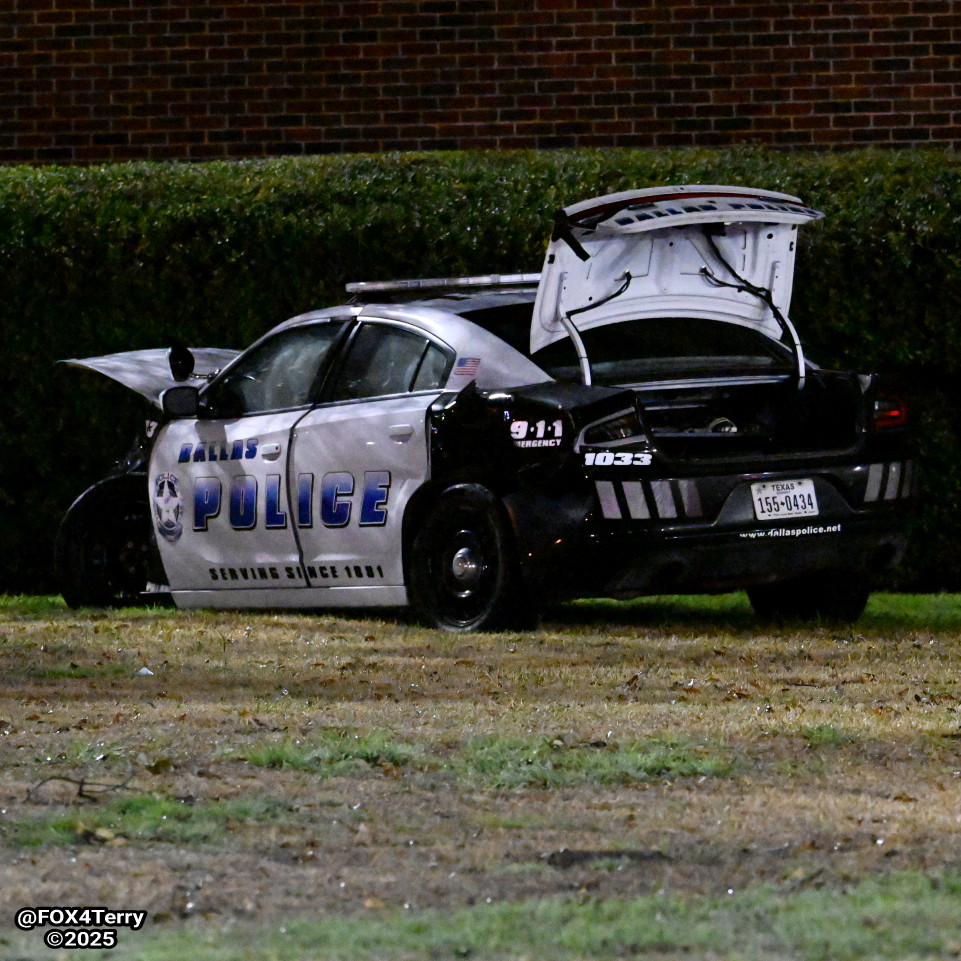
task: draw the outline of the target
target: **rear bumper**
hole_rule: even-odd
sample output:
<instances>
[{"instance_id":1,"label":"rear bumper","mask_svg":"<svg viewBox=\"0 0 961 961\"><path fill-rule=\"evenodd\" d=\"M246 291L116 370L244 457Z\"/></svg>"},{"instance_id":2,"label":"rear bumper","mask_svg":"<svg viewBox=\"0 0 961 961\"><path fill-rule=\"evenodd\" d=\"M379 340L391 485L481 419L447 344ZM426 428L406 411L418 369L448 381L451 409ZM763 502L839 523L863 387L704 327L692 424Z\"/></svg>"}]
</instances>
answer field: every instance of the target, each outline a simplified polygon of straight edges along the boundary
<instances>
[{"instance_id":1,"label":"rear bumper","mask_svg":"<svg viewBox=\"0 0 961 961\"><path fill-rule=\"evenodd\" d=\"M663 593L705 593L739 589L825 571L873 574L898 565L906 549L905 521L912 494L912 469L908 461L833 467L829 469L682 478L626 478L618 475L594 476L580 494L553 498L530 494L507 499L517 534L522 573L528 588L538 596L556 599L591 596L621 597ZM778 521L757 520L750 486L756 482L800 477L812 478L817 494L819 515Z\"/></svg>"},{"instance_id":2,"label":"rear bumper","mask_svg":"<svg viewBox=\"0 0 961 961\"><path fill-rule=\"evenodd\" d=\"M901 524L890 517L868 518L849 517L843 520L818 518L812 523L757 527L748 530L700 531L687 533L610 531L589 534L583 555L593 560L585 567L595 575L585 577L577 594L620 597L669 592L697 593L725 591L832 570L872 575L898 564L908 543Z\"/></svg>"}]
</instances>

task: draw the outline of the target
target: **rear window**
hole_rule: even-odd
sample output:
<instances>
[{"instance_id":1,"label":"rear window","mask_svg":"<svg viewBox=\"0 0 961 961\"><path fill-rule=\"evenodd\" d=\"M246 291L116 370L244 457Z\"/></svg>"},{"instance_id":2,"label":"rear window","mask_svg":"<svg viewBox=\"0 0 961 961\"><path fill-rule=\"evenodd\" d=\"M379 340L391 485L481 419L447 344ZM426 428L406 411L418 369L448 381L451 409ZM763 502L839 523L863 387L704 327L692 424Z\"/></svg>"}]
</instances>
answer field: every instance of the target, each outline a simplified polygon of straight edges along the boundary
<instances>
[{"instance_id":1,"label":"rear window","mask_svg":"<svg viewBox=\"0 0 961 961\"><path fill-rule=\"evenodd\" d=\"M625 385L645 380L705 376L788 373L792 368L791 354L787 349L756 331L730 323L691 318L661 318L654 320L626 321L581 332L596 384ZM580 370L574 348L568 337L535 353L531 358L543 369L560 380L580 380Z\"/></svg>"}]
</instances>

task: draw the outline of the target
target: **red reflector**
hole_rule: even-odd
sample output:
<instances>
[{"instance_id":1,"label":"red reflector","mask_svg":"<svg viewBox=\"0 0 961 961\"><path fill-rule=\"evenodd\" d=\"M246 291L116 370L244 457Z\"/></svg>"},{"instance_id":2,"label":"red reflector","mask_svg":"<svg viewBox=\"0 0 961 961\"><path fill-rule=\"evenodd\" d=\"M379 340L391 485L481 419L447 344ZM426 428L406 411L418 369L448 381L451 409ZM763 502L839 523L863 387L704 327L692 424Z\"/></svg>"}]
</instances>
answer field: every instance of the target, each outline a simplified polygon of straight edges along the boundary
<instances>
[{"instance_id":1,"label":"red reflector","mask_svg":"<svg viewBox=\"0 0 961 961\"><path fill-rule=\"evenodd\" d=\"M907 423L907 414L905 406L899 399L890 397L880 397L875 400L874 420L877 427L882 428L901 426Z\"/></svg>"}]
</instances>

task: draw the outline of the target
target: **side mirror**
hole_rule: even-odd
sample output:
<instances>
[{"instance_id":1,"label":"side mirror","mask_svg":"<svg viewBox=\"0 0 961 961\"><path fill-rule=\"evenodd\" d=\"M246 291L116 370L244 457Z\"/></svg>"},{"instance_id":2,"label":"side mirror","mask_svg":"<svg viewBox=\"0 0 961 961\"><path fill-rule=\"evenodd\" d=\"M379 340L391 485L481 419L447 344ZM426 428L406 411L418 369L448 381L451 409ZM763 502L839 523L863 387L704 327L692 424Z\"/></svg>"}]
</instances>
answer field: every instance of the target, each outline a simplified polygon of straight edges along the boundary
<instances>
[{"instance_id":1,"label":"side mirror","mask_svg":"<svg viewBox=\"0 0 961 961\"><path fill-rule=\"evenodd\" d=\"M196 417L199 409L199 392L197 387L188 385L170 387L163 391L160 396L161 405L165 414L171 417Z\"/></svg>"}]
</instances>

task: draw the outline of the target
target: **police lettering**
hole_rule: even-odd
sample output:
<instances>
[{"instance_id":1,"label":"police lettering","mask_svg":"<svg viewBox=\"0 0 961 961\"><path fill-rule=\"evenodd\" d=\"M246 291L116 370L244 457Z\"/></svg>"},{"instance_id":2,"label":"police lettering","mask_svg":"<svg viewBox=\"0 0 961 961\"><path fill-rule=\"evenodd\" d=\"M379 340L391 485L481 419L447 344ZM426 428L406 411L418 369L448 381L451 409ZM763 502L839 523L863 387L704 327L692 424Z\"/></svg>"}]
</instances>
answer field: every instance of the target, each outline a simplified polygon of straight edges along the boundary
<instances>
[{"instance_id":1,"label":"police lettering","mask_svg":"<svg viewBox=\"0 0 961 961\"><path fill-rule=\"evenodd\" d=\"M230 527L238 531L253 530L261 526L267 529L287 529L288 521L283 480L279 473L265 476L263 493L254 475L239 474L231 478L225 499L222 479L215 476L200 476L195 479L193 531L208 532L210 521L219 517L225 508ZM320 479L318 504L320 521L326 528L342 528L354 523L362 527L383 526L387 523L391 476L389 471L369 471L364 473L361 486L349 472L329 472ZM301 528L312 528L315 508L315 479L312 473L302 473L298 476L296 490L296 525Z\"/></svg>"}]
</instances>

